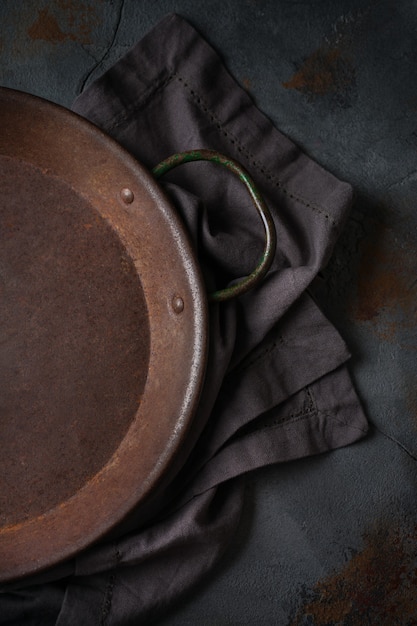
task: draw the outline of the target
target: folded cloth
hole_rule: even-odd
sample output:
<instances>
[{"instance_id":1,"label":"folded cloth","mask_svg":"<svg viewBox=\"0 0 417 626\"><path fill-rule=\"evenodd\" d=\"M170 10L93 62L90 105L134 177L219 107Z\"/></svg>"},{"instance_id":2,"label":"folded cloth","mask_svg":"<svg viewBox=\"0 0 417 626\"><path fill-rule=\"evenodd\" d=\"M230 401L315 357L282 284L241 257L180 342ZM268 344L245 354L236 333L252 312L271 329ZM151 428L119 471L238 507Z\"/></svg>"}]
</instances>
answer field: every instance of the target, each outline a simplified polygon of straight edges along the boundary
<instances>
[{"instance_id":1,"label":"folded cloth","mask_svg":"<svg viewBox=\"0 0 417 626\"><path fill-rule=\"evenodd\" d=\"M84 624L123 625L152 622L195 584L223 554L238 523L242 505L243 491L242 474L264 465L298 459L352 443L366 434L367 423L345 366L350 354L341 338L307 293L308 285L326 263L347 216L352 196L351 188L313 162L271 124L227 71L215 52L185 20L175 15L168 16L126 55L79 96L72 107L115 139L149 168L172 154L184 150L207 148L217 150L240 161L252 175L273 214L279 243L276 256L264 282L238 300L210 305L210 339L208 368L202 397L188 437L165 482L160 485L150 501L128 517L112 535L65 564L10 589L3 597L3 619L15 619L18 624ZM191 163L172 170L164 180L166 190L183 219L193 241L209 290L222 287L254 270L263 249L263 228L245 189L235 177L215 164Z\"/></svg>"}]
</instances>

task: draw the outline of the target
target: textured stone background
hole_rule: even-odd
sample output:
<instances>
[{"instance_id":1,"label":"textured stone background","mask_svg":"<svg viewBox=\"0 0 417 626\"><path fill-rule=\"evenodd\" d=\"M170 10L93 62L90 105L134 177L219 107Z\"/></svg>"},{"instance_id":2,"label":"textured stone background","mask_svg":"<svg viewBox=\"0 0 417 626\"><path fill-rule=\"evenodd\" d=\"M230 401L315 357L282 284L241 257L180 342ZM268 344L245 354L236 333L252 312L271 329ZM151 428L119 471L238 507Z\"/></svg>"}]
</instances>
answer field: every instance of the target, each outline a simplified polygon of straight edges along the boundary
<instances>
[{"instance_id":1,"label":"textured stone background","mask_svg":"<svg viewBox=\"0 0 417 626\"><path fill-rule=\"evenodd\" d=\"M222 55L231 72L278 127L325 167L354 185L357 195L350 219L328 267L311 289L329 318L339 328L354 354L350 369L372 425L370 435L360 443L323 456L260 471L249 477L247 503L241 528L222 565L198 591L160 624L176 626L265 625L302 626L383 624L387 626L416 624L417 540L416 486L417 480L417 4L411 0L212 0L201 2L193 0L2 0L0 7L0 84L33 93L67 106L88 83L116 61L162 17L173 10L188 19Z\"/></svg>"}]
</instances>

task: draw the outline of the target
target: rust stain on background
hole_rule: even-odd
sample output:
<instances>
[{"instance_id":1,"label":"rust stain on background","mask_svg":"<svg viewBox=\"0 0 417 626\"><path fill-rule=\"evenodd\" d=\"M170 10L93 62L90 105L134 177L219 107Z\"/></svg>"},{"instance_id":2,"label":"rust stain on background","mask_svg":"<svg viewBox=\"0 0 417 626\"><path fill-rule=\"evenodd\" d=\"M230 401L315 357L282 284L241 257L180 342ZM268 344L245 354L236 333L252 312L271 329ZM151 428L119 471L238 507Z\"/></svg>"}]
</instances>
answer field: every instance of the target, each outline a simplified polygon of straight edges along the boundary
<instances>
[{"instance_id":1,"label":"rust stain on background","mask_svg":"<svg viewBox=\"0 0 417 626\"><path fill-rule=\"evenodd\" d=\"M49 8L39 9L37 18L28 29L27 33L30 39L46 41L54 44L66 41L77 41L80 43L87 44L91 43L91 35L94 28L99 22L98 16L93 8L85 3L72 0L56 0L53 12Z\"/></svg>"},{"instance_id":2,"label":"rust stain on background","mask_svg":"<svg viewBox=\"0 0 417 626\"><path fill-rule=\"evenodd\" d=\"M281 84L284 88L298 91L306 96L310 101L321 97L330 98L332 104L339 108L346 108L351 106L356 93L356 70L354 61L356 46L356 40L361 38L361 33L368 11L359 10L339 17L333 25L329 36L325 36L317 47L306 57L295 63L295 71L289 79Z\"/></svg>"},{"instance_id":3,"label":"rust stain on background","mask_svg":"<svg viewBox=\"0 0 417 626\"><path fill-rule=\"evenodd\" d=\"M61 42L67 40L75 40L76 38L73 34L64 32L61 29L57 20L54 15L51 14L47 8L39 10L37 19L27 31L29 37L33 40L44 40L53 43Z\"/></svg>"},{"instance_id":4,"label":"rust stain on background","mask_svg":"<svg viewBox=\"0 0 417 626\"><path fill-rule=\"evenodd\" d=\"M350 313L355 320L363 322L370 322L379 336L387 341L395 338L398 331L413 329L417 324L417 264L416 243L409 238L402 237L391 228L383 224L375 224L373 229L372 236L363 240L362 245L358 273L356 297L350 308Z\"/></svg>"},{"instance_id":5,"label":"rust stain on background","mask_svg":"<svg viewBox=\"0 0 417 626\"><path fill-rule=\"evenodd\" d=\"M416 586L417 580L417 528L385 527L377 529L365 536L365 544L363 549L352 557L350 561L338 572L319 581L312 590L307 592L303 605L299 609L290 626L301 626L307 623L313 626L338 626L344 624L351 626L363 626L363 624L377 624L381 626L408 625L417 624Z\"/></svg>"},{"instance_id":6,"label":"rust stain on background","mask_svg":"<svg viewBox=\"0 0 417 626\"><path fill-rule=\"evenodd\" d=\"M282 83L285 88L290 89L294 89L310 96L324 96L330 94L344 94L355 83L355 71L351 61L347 57L343 55L340 49L320 47L304 60L301 66L294 74L289 81Z\"/></svg>"}]
</instances>

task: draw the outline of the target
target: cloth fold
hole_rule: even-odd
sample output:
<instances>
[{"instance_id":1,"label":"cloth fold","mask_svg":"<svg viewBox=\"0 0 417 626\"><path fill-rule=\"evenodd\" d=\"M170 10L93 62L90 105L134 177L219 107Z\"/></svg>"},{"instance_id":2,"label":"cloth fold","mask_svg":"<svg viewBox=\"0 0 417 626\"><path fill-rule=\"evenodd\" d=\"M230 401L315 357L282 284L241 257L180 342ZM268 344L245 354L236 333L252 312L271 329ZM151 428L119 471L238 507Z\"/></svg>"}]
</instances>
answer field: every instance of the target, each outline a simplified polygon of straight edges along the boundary
<instances>
[{"instance_id":1,"label":"cloth fold","mask_svg":"<svg viewBox=\"0 0 417 626\"><path fill-rule=\"evenodd\" d=\"M57 626L80 624L124 625L150 622L196 584L222 555L239 521L243 495L242 474L265 465L294 460L353 443L367 432L367 422L345 366L350 356L345 344L308 294L308 285L326 263L346 219L352 196L351 187L317 165L272 125L227 71L218 55L186 20L171 14L108 71L85 90L74 103L73 110L98 126L150 168L171 154L188 149L212 148L239 160L252 175L272 212L278 235L278 253L264 282L236 301L210 305L210 340L208 369L202 397L186 441L168 476L145 505L133 513L108 537L63 566L52 568L40 577L10 586L6 609L12 593L33 597L35 582L42 591L43 610L46 616L50 588L50 607L57 607L57 581L62 579L60 615L55 612ZM209 163L191 163L169 172L163 184L191 237L209 289L223 287L253 270L263 249L263 228L244 188L229 172Z\"/></svg>"}]
</instances>

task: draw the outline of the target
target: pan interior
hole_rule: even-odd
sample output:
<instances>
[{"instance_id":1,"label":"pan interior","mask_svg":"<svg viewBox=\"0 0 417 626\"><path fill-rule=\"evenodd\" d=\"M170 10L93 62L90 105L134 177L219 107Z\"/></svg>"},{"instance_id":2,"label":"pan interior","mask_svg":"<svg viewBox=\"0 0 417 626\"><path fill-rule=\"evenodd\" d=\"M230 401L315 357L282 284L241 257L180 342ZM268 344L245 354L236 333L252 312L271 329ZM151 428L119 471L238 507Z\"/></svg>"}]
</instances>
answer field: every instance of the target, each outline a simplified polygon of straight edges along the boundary
<instances>
[{"instance_id":1,"label":"pan interior","mask_svg":"<svg viewBox=\"0 0 417 626\"><path fill-rule=\"evenodd\" d=\"M149 361L150 335L147 307L139 275L115 232L90 204L67 184L30 164L0 156L0 440L7 453L0 455L0 526L9 526L37 516L71 497L107 463L120 444L137 412L146 381Z\"/></svg>"}]
</instances>

